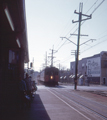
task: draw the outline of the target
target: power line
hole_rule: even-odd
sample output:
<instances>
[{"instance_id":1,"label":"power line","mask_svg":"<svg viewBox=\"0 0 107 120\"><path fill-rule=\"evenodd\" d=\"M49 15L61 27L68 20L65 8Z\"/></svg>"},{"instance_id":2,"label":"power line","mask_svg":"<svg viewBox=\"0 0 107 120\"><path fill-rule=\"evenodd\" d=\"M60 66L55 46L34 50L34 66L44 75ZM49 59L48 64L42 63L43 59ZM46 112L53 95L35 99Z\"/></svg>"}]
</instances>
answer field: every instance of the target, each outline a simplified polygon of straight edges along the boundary
<instances>
[{"instance_id":1,"label":"power line","mask_svg":"<svg viewBox=\"0 0 107 120\"><path fill-rule=\"evenodd\" d=\"M91 8L84 14L87 14L98 1L98 0L91 6ZM77 24L65 35L67 36L77 25ZM74 34L78 29L78 28L73 32ZM84 20L81 25L85 22ZM87 2L89 0L85 1ZM70 38L69 36L68 38Z\"/></svg>"},{"instance_id":2,"label":"power line","mask_svg":"<svg viewBox=\"0 0 107 120\"><path fill-rule=\"evenodd\" d=\"M93 11L91 14L92 14L99 8L97 7L101 7L99 6L106 0L103 0ZM96 0L96 1L89 9L86 13L87 14L93 7L98 1L99 0ZM80 24L82 25L86 22L84 21ZM78 28L73 32L74 34L78 29ZM69 38L70 38L70 37L69 36Z\"/></svg>"},{"instance_id":3,"label":"power line","mask_svg":"<svg viewBox=\"0 0 107 120\"><path fill-rule=\"evenodd\" d=\"M80 52L83 53L96 46L106 41L107 41L107 39L106 39L102 41L86 49ZM75 57L71 57L71 55L67 57L63 60L62 61L61 63L63 63ZM101 37L100 36L99 40L103 40L101 39L107 36L107 35L105 35ZM97 38L96 42L98 40Z\"/></svg>"},{"instance_id":4,"label":"power line","mask_svg":"<svg viewBox=\"0 0 107 120\"><path fill-rule=\"evenodd\" d=\"M82 52L81 53L85 52L90 49L98 45L98 44L102 44L100 43L107 41L107 39L105 40L104 40L94 45L87 49L86 49Z\"/></svg>"},{"instance_id":5,"label":"power line","mask_svg":"<svg viewBox=\"0 0 107 120\"><path fill-rule=\"evenodd\" d=\"M57 50L57 51L62 48L62 46L67 42L65 41ZM76 24L68 33L72 30L78 25ZM78 29L78 28L72 33L74 34ZM67 35L66 34L66 36L67 36Z\"/></svg>"},{"instance_id":6,"label":"power line","mask_svg":"<svg viewBox=\"0 0 107 120\"><path fill-rule=\"evenodd\" d=\"M70 27L69 23L70 24L73 22L70 23L72 17L73 19L74 14L75 13L73 13L70 18L63 30L60 35L61 37L62 35L62 33L66 30L69 25ZM55 42L55 44L57 40L58 42L58 38ZM75 26L70 30L71 31ZM66 37L68 34L67 32ZM60 44L61 43L62 42L61 40ZM59 45L59 44L57 45L58 47ZM78 8L78 7L77 6L77 8Z\"/></svg>"},{"instance_id":7,"label":"power line","mask_svg":"<svg viewBox=\"0 0 107 120\"><path fill-rule=\"evenodd\" d=\"M99 0L95 0L97 1L95 2L94 3L89 9L86 13L88 13L98 1ZM98 9L98 7L105 1L103 0L95 9L91 14L95 12L96 9ZM65 35L67 36L77 25L76 23L75 26ZM76 30L72 33L74 34L78 29L77 27ZM62 45L57 49L59 50L63 45ZM86 21L84 21L80 24L83 25L83 23ZM62 41L58 44L59 47L59 45ZM67 37L70 38L72 36ZM85 1L87 2L89 0Z\"/></svg>"},{"instance_id":8,"label":"power line","mask_svg":"<svg viewBox=\"0 0 107 120\"><path fill-rule=\"evenodd\" d=\"M96 0L96 1L90 8L86 13L87 14L93 7L98 1L99 0Z\"/></svg>"},{"instance_id":9,"label":"power line","mask_svg":"<svg viewBox=\"0 0 107 120\"><path fill-rule=\"evenodd\" d=\"M101 5L105 0L103 0L92 12L91 14L93 14ZM98 1L98 0L95 1L95 2L86 13L88 13L93 7L94 6L95 6ZM62 46L67 42L65 41L58 49L58 50L62 48ZM75 25L69 32L74 29L77 25ZM75 33L78 29L78 28L73 32ZM84 23L83 21L81 25ZM61 40L60 44L62 42ZM101 43L100 41L99 45ZM98 44L97 42L96 46ZM91 46L90 50L92 48ZM86 50L87 51L89 48ZM66 61L69 59L65 60ZM68 33L67 34L68 36ZM94 44L94 46L95 46L95 45Z\"/></svg>"},{"instance_id":10,"label":"power line","mask_svg":"<svg viewBox=\"0 0 107 120\"><path fill-rule=\"evenodd\" d=\"M94 45L87 49L86 49L80 53L83 53L96 46L106 41L107 41L107 39L105 40L104 40ZM61 60L63 61L59 63L63 63L75 57L68 56L70 57L66 57L65 60ZM104 36L100 38L99 39L103 40L101 38L105 37L106 36L107 36L106 34L105 36Z\"/></svg>"},{"instance_id":11,"label":"power line","mask_svg":"<svg viewBox=\"0 0 107 120\"><path fill-rule=\"evenodd\" d=\"M105 40L104 40L94 45L87 49L86 49L80 53L83 53L96 46L106 41L107 41L107 39ZM70 55L69 57L62 61L61 63L63 63L71 59L75 57L73 57L71 58Z\"/></svg>"},{"instance_id":12,"label":"power line","mask_svg":"<svg viewBox=\"0 0 107 120\"><path fill-rule=\"evenodd\" d=\"M58 52L60 48L61 50L61 48L67 41L67 39L57 50Z\"/></svg>"},{"instance_id":13,"label":"power line","mask_svg":"<svg viewBox=\"0 0 107 120\"><path fill-rule=\"evenodd\" d=\"M103 0L93 11L91 14L93 14L101 5L105 0Z\"/></svg>"},{"instance_id":14,"label":"power line","mask_svg":"<svg viewBox=\"0 0 107 120\"><path fill-rule=\"evenodd\" d=\"M101 5L105 0L103 0L93 11L91 14L93 14ZM88 13L93 7L94 6L95 6L98 1L99 0L96 0L94 3L89 9L86 13ZM77 24L65 35L67 36L77 25ZM74 34L78 29L78 28L72 33ZM85 21L84 21L80 24L83 25ZM63 46L62 44L60 48ZM72 36L68 37L69 38ZM59 50L59 49L58 48L58 50Z\"/></svg>"},{"instance_id":15,"label":"power line","mask_svg":"<svg viewBox=\"0 0 107 120\"><path fill-rule=\"evenodd\" d=\"M72 17L73 19L74 14L74 12L71 17L67 23L64 29L61 33L60 37L61 36L62 36L63 31L66 31L64 30L67 28L69 24L70 27L69 23L71 19ZM67 36L77 25L76 23L73 28L68 31L70 32L66 32L68 33L64 36ZM74 34L78 29L78 28L73 32ZM60 41L57 46L59 46L59 44L63 41ZM57 40L58 42L58 38L55 42L56 43ZM85 0L85 4L88 0L87 1ZM72 36L67 37L70 38ZM76 10L78 7L77 5L77 7ZM75 17L74 18L75 20ZM71 23L72 23L72 22L71 21ZM54 45L55 45L56 44L54 44ZM62 46L62 45L61 44L61 46ZM60 46L60 48L61 48L61 47ZM58 49L59 49L59 48L58 47Z\"/></svg>"}]
</instances>

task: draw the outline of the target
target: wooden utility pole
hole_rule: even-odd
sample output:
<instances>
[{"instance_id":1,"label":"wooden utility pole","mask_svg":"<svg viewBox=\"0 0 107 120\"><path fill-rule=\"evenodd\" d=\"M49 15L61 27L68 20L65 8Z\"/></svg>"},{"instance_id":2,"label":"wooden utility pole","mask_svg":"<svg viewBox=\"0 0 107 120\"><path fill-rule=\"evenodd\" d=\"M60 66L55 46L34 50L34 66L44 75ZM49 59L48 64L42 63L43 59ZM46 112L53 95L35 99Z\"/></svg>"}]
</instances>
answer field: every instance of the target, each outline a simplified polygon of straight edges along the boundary
<instances>
[{"instance_id":1,"label":"wooden utility pole","mask_svg":"<svg viewBox=\"0 0 107 120\"><path fill-rule=\"evenodd\" d=\"M53 67L53 57L54 59L53 54L53 50L52 48L52 52L51 61L51 67Z\"/></svg>"},{"instance_id":2,"label":"wooden utility pole","mask_svg":"<svg viewBox=\"0 0 107 120\"><path fill-rule=\"evenodd\" d=\"M47 51L46 53L45 64L46 68L47 66Z\"/></svg>"},{"instance_id":3,"label":"wooden utility pole","mask_svg":"<svg viewBox=\"0 0 107 120\"><path fill-rule=\"evenodd\" d=\"M76 61L75 68L75 75L74 84L75 84L74 88L76 91L77 87L77 81L78 67L78 60L79 52L80 38L81 22L82 21L86 20L91 19L91 15L87 15L83 14L82 15L83 3L80 3L79 8L79 14L78 11L77 13L75 9L74 13L79 15L79 20L77 21L71 21L74 23L79 22L78 33L77 46L77 50L76 59L75 63ZM82 19L82 16L86 16L87 18L86 19Z\"/></svg>"},{"instance_id":4,"label":"wooden utility pole","mask_svg":"<svg viewBox=\"0 0 107 120\"><path fill-rule=\"evenodd\" d=\"M53 49L49 49L52 51L51 56L47 56L51 58L51 67L53 67L53 59L56 58L52 55L58 51L56 51L54 50L54 46Z\"/></svg>"}]
</instances>

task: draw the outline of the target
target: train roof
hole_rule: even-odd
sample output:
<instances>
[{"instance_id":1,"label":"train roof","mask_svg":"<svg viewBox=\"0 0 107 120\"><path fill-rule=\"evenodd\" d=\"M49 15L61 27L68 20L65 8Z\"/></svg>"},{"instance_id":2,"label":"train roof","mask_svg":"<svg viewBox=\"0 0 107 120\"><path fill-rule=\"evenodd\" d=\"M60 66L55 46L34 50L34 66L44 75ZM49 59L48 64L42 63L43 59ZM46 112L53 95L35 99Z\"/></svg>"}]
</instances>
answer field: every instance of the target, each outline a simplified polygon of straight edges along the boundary
<instances>
[{"instance_id":1,"label":"train roof","mask_svg":"<svg viewBox=\"0 0 107 120\"><path fill-rule=\"evenodd\" d=\"M59 69L55 67L47 67L45 68L41 71L39 72L41 73L48 70L53 70L51 69L59 71Z\"/></svg>"},{"instance_id":2,"label":"train roof","mask_svg":"<svg viewBox=\"0 0 107 120\"><path fill-rule=\"evenodd\" d=\"M54 67L46 67L45 70L48 69L54 69L58 70L58 68Z\"/></svg>"}]
</instances>

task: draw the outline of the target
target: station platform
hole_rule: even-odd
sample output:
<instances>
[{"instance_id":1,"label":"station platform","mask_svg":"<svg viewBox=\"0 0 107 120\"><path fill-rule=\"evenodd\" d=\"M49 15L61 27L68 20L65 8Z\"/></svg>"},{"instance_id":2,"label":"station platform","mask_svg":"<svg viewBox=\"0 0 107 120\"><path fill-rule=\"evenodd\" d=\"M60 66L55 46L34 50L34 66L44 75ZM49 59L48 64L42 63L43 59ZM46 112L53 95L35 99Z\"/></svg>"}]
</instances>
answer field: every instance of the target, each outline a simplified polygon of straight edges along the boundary
<instances>
[{"instance_id":1,"label":"station platform","mask_svg":"<svg viewBox=\"0 0 107 120\"><path fill-rule=\"evenodd\" d=\"M13 111L8 112L10 113L5 113L0 120L50 120L50 119L47 113L46 112L45 108L41 100L39 95L38 94L34 94L34 98L32 98L31 105L29 108L25 105L23 110L18 111L20 110L18 110L17 113Z\"/></svg>"},{"instance_id":2,"label":"station platform","mask_svg":"<svg viewBox=\"0 0 107 120\"><path fill-rule=\"evenodd\" d=\"M40 85L36 86L38 87L38 89L36 93L34 94L34 98L32 98L31 104L30 108L29 108L25 106L23 110L16 111L18 112L16 114L14 111L10 111L10 114L5 113L2 118L3 119L0 119L1 120L50 120L50 118L43 103L43 99L46 99L45 93L46 94L44 91L46 91L46 89L50 89L50 88ZM77 86L77 90L74 90L74 86L72 85L62 85L64 86L51 87L51 89L58 89L63 90L61 89L68 90L70 92L76 92L77 94L77 91L79 95L85 95L89 97L94 96L92 97L96 96L93 94L97 94L101 96L104 96L106 100L107 94L107 86L94 85L86 86ZM43 96L41 99L41 95Z\"/></svg>"}]
</instances>

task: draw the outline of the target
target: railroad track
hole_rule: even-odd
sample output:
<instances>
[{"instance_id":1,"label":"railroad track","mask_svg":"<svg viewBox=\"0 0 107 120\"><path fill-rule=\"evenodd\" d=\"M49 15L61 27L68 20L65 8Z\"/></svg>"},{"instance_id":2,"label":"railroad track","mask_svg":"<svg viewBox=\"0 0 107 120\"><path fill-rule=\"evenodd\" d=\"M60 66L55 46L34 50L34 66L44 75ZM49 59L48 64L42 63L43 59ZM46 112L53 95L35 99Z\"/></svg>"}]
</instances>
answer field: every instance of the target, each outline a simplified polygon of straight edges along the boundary
<instances>
[{"instance_id":1,"label":"railroad track","mask_svg":"<svg viewBox=\"0 0 107 120\"><path fill-rule=\"evenodd\" d=\"M97 117L100 118L102 120L107 120L107 106L105 106L99 103L88 99L79 95L77 95L66 90L60 90L52 88L48 89L49 93L50 92L66 104L73 109L86 118L86 119L91 120L89 117L86 116L90 116L86 113L88 112L90 114L94 114L97 119ZM84 113L83 111L84 109Z\"/></svg>"}]
</instances>

